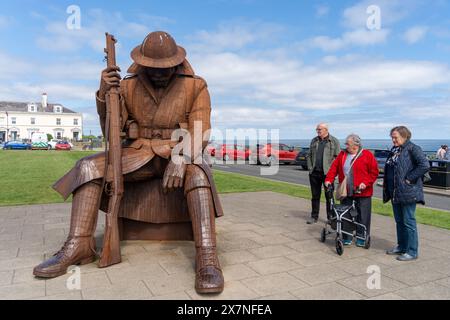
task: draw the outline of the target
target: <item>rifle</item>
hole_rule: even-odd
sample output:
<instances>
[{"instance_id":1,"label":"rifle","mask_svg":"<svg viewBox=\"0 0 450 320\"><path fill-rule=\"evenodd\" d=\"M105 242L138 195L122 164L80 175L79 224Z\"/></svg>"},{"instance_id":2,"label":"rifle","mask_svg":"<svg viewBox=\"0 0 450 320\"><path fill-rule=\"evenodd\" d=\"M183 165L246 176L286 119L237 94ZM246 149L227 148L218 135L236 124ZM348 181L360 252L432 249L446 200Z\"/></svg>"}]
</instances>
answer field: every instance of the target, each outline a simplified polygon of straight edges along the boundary
<instances>
[{"instance_id":1,"label":"rifle","mask_svg":"<svg viewBox=\"0 0 450 320\"><path fill-rule=\"evenodd\" d=\"M103 243L103 248L99 262L99 267L104 267L121 262L120 245L118 218L119 210L123 192L122 160L121 139L120 100L119 87L111 87L106 95L106 120L105 139L106 143L105 158L105 172L103 184L105 187L105 192L109 195L108 209L106 214L105 229ZM107 66L111 67L116 65L115 47L116 40L113 35L106 33L106 47L105 51L106 55Z\"/></svg>"}]
</instances>

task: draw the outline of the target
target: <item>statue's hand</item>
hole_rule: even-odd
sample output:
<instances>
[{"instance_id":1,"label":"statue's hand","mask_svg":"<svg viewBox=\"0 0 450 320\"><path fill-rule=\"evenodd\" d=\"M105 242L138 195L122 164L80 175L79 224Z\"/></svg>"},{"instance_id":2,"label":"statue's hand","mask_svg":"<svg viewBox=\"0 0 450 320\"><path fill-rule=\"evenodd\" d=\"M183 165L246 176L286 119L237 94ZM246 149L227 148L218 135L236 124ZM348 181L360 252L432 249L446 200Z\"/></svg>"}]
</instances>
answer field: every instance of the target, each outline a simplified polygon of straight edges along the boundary
<instances>
[{"instance_id":1,"label":"statue's hand","mask_svg":"<svg viewBox=\"0 0 450 320\"><path fill-rule=\"evenodd\" d=\"M162 183L163 188L163 192L166 193L169 191L173 191L175 188L179 188L183 187L185 173L186 171L186 164L184 163L180 164L176 164L172 161L170 161L165 170L165 171Z\"/></svg>"},{"instance_id":2,"label":"statue's hand","mask_svg":"<svg viewBox=\"0 0 450 320\"><path fill-rule=\"evenodd\" d=\"M120 83L121 77L119 73L121 71L119 67L117 66L113 66L115 67L109 67L105 69L102 71L100 84L99 95L101 99L104 99L105 95L106 95L107 91L113 87L119 87Z\"/></svg>"}]
</instances>

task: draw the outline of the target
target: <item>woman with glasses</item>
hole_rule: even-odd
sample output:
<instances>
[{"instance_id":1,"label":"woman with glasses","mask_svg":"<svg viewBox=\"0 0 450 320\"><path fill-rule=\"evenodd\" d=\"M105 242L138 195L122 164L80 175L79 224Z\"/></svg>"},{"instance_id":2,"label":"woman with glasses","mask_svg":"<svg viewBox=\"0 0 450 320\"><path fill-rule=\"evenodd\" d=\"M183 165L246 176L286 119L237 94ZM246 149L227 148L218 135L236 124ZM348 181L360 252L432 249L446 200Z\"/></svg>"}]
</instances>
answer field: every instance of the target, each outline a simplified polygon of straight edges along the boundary
<instances>
[{"instance_id":1,"label":"woman with glasses","mask_svg":"<svg viewBox=\"0 0 450 320\"><path fill-rule=\"evenodd\" d=\"M383 200L385 203L391 201L395 218L397 231L397 246L387 251L387 255L398 255L397 260L402 261L409 261L417 259L418 255L418 235L415 214L417 202L425 205L423 189L423 176L429 171L429 162L421 148L410 141L412 135L409 129L403 126L399 126L392 129L390 133L393 144L390 155L386 162L384 171Z\"/></svg>"}]
</instances>

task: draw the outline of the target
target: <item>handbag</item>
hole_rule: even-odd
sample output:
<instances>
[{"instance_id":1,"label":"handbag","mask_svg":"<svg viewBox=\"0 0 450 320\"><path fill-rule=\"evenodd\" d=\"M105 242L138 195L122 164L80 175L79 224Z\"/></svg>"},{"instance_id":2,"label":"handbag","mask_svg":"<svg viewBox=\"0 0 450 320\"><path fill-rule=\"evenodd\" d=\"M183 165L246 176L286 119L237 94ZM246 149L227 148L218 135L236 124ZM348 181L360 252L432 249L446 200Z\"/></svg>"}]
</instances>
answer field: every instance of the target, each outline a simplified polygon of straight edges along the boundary
<instances>
[{"instance_id":1,"label":"handbag","mask_svg":"<svg viewBox=\"0 0 450 320\"><path fill-rule=\"evenodd\" d=\"M336 191L336 199L341 200L345 199L348 196L347 191L347 182L348 178L349 177L345 176L342 182L339 183L337 188ZM357 159L362 153L363 149L360 150L360 151L352 161L350 165L350 170Z\"/></svg>"}]
</instances>

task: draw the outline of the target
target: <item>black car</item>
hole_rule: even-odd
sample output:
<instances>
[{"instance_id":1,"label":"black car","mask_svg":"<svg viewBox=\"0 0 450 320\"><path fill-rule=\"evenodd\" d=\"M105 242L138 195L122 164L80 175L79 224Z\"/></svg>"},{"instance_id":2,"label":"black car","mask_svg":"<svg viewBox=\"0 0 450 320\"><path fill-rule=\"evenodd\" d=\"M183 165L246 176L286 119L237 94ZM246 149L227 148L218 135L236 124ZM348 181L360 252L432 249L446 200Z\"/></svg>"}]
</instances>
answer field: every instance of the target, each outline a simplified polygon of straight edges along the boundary
<instances>
[{"instance_id":1,"label":"black car","mask_svg":"<svg viewBox=\"0 0 450 320\"><path fill-rule=\"evenodd\" d=\"M383 174L385 164L390 154L390 150L376 149L372 151L375 157L378 164L378 168L381 174L382 172Z\"/></svg>"},{"instance_id":2,"label":"black car","mask_svg":"<svg viewBox=\"0 0 450 320\"><path fill-rule=\"evenodd\" d=\"M303 170L308 170L307 163L307 155L309 151L309 147L305 147L304 149L303 147L297 155L295 161L295 165L301 166Z\"/></svg>"}]
</instances>

